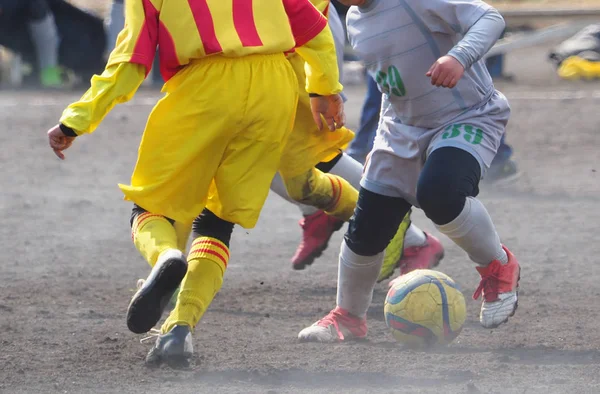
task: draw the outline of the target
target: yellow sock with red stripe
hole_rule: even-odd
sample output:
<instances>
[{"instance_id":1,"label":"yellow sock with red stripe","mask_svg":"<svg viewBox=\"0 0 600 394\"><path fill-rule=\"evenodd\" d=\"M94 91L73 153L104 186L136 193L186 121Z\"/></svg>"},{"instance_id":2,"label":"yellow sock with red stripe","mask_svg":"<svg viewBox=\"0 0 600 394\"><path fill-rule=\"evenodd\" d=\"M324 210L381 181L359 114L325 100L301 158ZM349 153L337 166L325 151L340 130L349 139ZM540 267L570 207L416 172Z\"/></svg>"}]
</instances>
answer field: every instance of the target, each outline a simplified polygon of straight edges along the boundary
<instances>
[{"instance_id":1,"label":"yellow sock with red stripe","mask_svg":"<svg viewBox=\"0 0 600 394\"><path fill-rule=\"evenodd\" d=\"M209 237L198 237L193 241L188 258L188 271L182 282L176 305L161 328L162 333L168 332L176 325L187 325L193 330L203 315L222 285L224 273L229 259L229 249L224 243L217 239Z\"/></svg>"},{"instance_id":2,"label":"yellow sock with red stripe","mask_svg":"<svg viewBox=\"0 0 600 394\"><path fill-rule=\"evenodd\" d=\"M344 221L349 221L353 214L358 200L358 192L351 184L341 177L331 174L322 174L327 178L331 185L332 193L332 202L330 206L324 209L325 212L330 215Z\"/></svg>"},{"instance_id":3,"label":"yellow sock with red stripe","mask_svg":"<svg viewBox=\"0 0 600 394\"><path fill-rule=\"evenodd\" d=\"M353 214L358 198L358 192L351 184L341 177L332 174L328 174L314 168L307 172L293 178L287 178L283 173L282 175L287 191L291 198L301 203L312 206L325 211L330 215L347 222Z\"/></svg>"},{"instance_id":4,"label":"yellow sock with red stripe","mask_svg":"<svg viewBox=\"0 0 600 394\"><path fill-rule=\"evenodd\" d=\"M132 225L132 238L135 245L140 253L153 268L158 257L162 252L168 249L177 249L177 235L174 228L168 220L161 215L155 214L148 212L144 212L135 218Z\"/></svg>"}]
</instances>

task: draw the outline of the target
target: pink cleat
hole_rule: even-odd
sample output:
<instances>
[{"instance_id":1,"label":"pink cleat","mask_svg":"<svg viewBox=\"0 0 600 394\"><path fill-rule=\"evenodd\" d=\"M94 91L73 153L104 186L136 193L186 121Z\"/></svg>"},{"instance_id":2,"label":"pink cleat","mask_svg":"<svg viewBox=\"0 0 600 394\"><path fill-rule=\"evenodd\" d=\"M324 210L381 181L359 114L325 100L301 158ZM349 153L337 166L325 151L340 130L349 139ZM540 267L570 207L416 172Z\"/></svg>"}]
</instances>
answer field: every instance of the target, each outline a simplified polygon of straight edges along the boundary
<instances>
[{"instance_id":1,"label":"pink cleat","mask_svg":"<svg viewBox=\"0 0 600 394\"><path fill-rule=\"evenodd\" d=\"M400 276L401 276L418 269L431 269L438 266L444 255L444 248L438 239L425 231L426 241L424 245L418 246L406 247L400 260L398 263L400 270ZM389 287L393 286L395 279L389 282Z\"/></svg>"},{"instance_id":2,"label":"pink cleat","mask_svg":"<svg viewBox=\"0 0 600 394\"><path fill-rule=\"evenodd\" d=\"M366 337L367 333L366 318L361 319L350 314L345 310L339 307L337 307L323 318L312 325L304 329L299 333L298 337L301 342L324 342L328 343L335 342L339 342L351 339L362 339Z\"/></svg>"},{"instance_id":3,"label":"pink cleat","mask_svg":"<svg viewBox=\"0 0 600 394\"><path fill-rule=\"evenodd\" d=\"M316 258L320 256L327 247L330 239L334 232L339 230L343 226L344 222L340 220L328 215L323 211L319 211L305 217L299 221L303 231L303 239L292 258L293 269L298 270L302 270L307 266L312 264Z\"/></svg>"},{"instance_id":4,"label":"pink cleat","mask_svg":"<svg viewBox=\"0 0 600 394\"><path fill-rule=\"evenodd\" d=\"M480 273L481 279L480 283L473 296L476 301L481 296L483 296L483 300L480 313L480 323L486 328L495 328L504 323L515 314L518 306L518 291L520 276L520 266L515 257L505 246L503 246L508 258L508 262L504 265L496 260L492 262L486 267L476 267L477 271Z\"/></svg>"}]
</instances>

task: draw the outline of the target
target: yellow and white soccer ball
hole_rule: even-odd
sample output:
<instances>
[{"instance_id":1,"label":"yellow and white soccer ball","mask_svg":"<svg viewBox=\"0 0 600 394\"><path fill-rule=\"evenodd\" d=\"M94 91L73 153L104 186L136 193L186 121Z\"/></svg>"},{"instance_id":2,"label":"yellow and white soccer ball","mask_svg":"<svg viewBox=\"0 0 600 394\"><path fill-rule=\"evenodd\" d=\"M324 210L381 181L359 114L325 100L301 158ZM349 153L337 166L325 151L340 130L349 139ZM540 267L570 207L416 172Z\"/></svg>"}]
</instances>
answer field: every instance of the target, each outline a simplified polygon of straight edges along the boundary
<instances>
[{"instance_id":1,"label":"yellow and white soccer ball","mask_svg":"<svg viewBox=\"0 0 600 394\"><path fill-rule=\"evenodd\" d=\"M460 333L466 318L466 305L464 297L457 285L450 277L438 271L421 269L413 271L396 279L393 285L389 290L384 305L385 320L393 335L398 341L411 347L418 347L451 343Z\"/></svg>"}]
</instances>

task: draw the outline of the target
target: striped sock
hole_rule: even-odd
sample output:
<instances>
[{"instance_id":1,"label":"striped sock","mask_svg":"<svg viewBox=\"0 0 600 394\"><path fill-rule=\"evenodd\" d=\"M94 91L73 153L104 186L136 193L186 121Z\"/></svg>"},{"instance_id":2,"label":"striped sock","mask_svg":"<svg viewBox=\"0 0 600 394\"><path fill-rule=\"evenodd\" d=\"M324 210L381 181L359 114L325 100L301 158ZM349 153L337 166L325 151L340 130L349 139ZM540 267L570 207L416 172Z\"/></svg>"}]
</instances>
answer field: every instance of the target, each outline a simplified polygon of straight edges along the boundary
<instances>
[{"instance_id":1,"label":"striped sock","mask_svg":"<svg viewBox=\"0 0 600 394\"><path fill-rule=\"evenodd\" d=\"M222 285L224 273L229 259L229 248L218 239L203 236L195 239L192 244L188 258L188 271L182 283L176 306L172 311L162 327L160 332L165 333L169 331L176 325L184 325L189 327L193 330L203 315Z\"/></svg>"},{"instance_id":2,"label":"striped sock","mask_svg":"<svg viewBox=\"0 0 600 394\"><path fill-rule=\"evenodd\" d=\"M358 198L358 191L346 180L338 176L330 174L322 174L330 181L332 192L332 202L330 206L324 209L327 214L347 222L352 217Z\"/></svg>"},{"instance_id":3,"label":"striped sock","mask_svg":"<svg viewBox=\"0 0 600 394\"><path fill-rule=\"evenodd\" d=\"M162 252L168 249L177 249L177 236L175 230L169 221L161 215L155 214L148 212L144 212L136 217L133 222L132 229L132 239L137 249L150 265L152 268L155 265L158 257Z\"/></svg>"}]
</instances>

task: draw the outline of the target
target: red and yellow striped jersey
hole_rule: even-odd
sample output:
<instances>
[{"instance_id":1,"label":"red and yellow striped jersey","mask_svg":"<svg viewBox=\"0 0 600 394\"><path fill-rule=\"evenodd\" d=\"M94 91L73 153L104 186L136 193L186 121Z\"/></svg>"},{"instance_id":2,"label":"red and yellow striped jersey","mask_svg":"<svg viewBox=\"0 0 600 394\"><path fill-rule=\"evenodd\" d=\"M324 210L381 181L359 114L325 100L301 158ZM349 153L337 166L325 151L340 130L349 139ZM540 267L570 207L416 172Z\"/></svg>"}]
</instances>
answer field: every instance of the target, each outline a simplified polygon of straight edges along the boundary
<instances>
[{"instance_id":1,"label":"red and yellow striped jersey","mask_svg":"<svg viewBox=\"0 0 600 394\"><path fill-rule=\"evenodd\" d=\"M330 0L310 0L311 3L321 12L327 17L330 4Z\"/></svg>"},{"instance_id":2,"label":"red and yellow striped jersey","mask_svg":"<svg viewBox=\"0 0 600 394\"><path fill-rule=\"evenodd\" d=\"M295 47L301 46L318 35L327 25L326 18L307 0L126 0L126 25L118 38L116 47L109 58L108 65L126 62L144 65L148 73L150 69L158 46L161 72L166 81L191 60L213 55L232 57L239 57L252 54L267 54L287 52ZM322 0L312 0L316 3L330 3Z\"/></svg>"}]
</instances>

